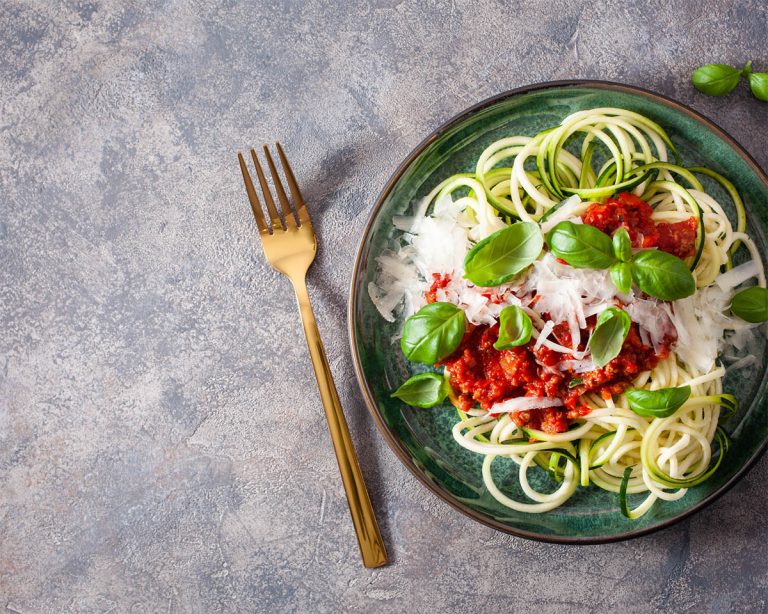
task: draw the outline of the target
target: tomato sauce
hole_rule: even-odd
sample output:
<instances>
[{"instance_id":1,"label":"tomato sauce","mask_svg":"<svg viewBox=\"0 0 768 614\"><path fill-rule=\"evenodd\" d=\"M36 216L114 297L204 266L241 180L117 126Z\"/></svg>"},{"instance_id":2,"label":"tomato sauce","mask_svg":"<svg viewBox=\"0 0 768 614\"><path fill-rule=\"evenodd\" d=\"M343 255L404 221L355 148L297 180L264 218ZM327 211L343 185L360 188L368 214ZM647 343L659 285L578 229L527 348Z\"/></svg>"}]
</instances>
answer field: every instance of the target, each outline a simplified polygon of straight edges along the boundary
<instances>
[{"instance_id":1,"label":"tomato sauce","mask_svg":"<svg viewBox=\"0 0 768 614\"><path fill-rule=\"evenodd\" d=\"M585 223L593 226L610 235L623 226L628 232L634 248L657 248L681 258L687 258L695 255L697 229L698 225L697 220L693 217L678 223L656 223L652 218L653 208L638 197L630 193L622 193L610 198L603 203L592 204L582 218Z\"/></svg>"},{"instance_id":2,"label":"tomato sauce","mask_svg":"<svg viewBox=\"0 0 768 614\"><path fill-rule=\"evenodd\" d=\"M460 346L455 353L442 362L449 372L451 384L458 397L458 406L465 411L479 404L484 409L490 409L494 404L510 398L524 396L560 398L565 406L514 412L511 417L519 425L524 425L550 433L565 432L570 420L589 413L589 408L579 403L579 396L589 392L597 392L606 399L625 390L636 375L643 371L652 369L660 359L668 355L670 340L659 354L641 342L637 329L637 325L633 323L620 354L602 368L581 374L554 366L562 361L574 359L572 355L559 353L544 346L534 349L534 340L523 346L499 351L492 346L498 337L498 326L470 326ZM553 333L561 344L571 344L567 326L558 325ZM582 332L581 349L590 335L588 330ZM595 328L595 316L588 320L588 329Z\"/></svg>"}]
</instances>

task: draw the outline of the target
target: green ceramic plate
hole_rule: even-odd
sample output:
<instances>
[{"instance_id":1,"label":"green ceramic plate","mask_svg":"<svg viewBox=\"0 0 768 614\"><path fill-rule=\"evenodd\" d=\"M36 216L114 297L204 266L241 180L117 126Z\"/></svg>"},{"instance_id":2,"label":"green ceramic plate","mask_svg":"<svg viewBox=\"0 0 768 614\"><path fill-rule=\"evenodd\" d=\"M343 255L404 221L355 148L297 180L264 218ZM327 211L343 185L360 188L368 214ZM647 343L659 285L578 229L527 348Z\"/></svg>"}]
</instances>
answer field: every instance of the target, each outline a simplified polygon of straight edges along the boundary
<instances>
[{"instance_id":1,"label":"green ceramic plate","mask_svg":"<svg viewBox=\"0 0 768 614\"><path fill-rule=\"evenodd\" d=\"M646 115L665 127L687 165L705 165L729 177L741 192L748 211L748 231L766 255L765 230L768 226L768 177L733 139L711 122L685 106L651 92L613 83L576 81L541 84L505 93L467 110L426 138L400 167L379 196L360 246L352 282L349 319L352 349L360 385L374 419L397 456L428 488L460 511L485 524L519 536L553 542L594 543L625 539L660 529L704 507L732 486L763 453L768 437L765 372L768 361L768 346L761 346L760 366L742 370L726 378L726 389L740 398L741 410L726 426L733 443L716 475L675 502L659 502L640 520L630 521L620 514L616 495L594 487L582 488L563 506L545 514L525 514L505 508L486 492L481 476L482 457L460 447L451 437L451 427L459 418L450 405L429 410L407 407L389 394L418 368L406 361L392 338L399 325L385 322L368 298L367 289L376 272L375 256L392 245L399 233L391 224L393 215L408 213L415 202L451 173L472 171L478 155L491 141L514 134L532 135L559 122L569 114L579 110L605 106L626 108ZM515 479L516 464L500 458L494 464L495 481L514 497L525 500ZM723 204L730 201L714 182L705 185ZM537 469L538 487L546 487L550 480L545 471Z\"/></svg>"}]
</instances>

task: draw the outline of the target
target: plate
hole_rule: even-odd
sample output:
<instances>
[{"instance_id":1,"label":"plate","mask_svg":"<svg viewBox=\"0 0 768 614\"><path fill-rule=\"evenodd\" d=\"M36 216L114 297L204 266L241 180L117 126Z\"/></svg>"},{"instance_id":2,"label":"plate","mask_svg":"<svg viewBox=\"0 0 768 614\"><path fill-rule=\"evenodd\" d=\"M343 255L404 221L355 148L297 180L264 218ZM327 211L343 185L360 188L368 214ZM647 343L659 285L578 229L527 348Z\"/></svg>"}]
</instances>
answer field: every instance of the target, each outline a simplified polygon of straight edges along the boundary
<instances>
[{"instance_id":1,"label":"plate","mask_svg":"<svg viewBox=\"0 0 768 614\"><path fill-rule=\"evenodd\" d=\"M733 443L715 475L674 502L659 501L639 520L629 520L620 514L617 495L594 487L581 487L563 506L543 514L526 514L503 507L485 489L481 475L482 456L465 450L454 441L450 430L459 418L451 405L426 410L407 407L389 394L414 372L394 340L399 324L385 322L368 297L367 288L376 273L375 257L390 246L399 233L391 224L392 216L408 213L414 203L450 174L472 171L479 153L494 140L511 135L531 135L556 124L573 112L594 107L619 107L642 113L662 125L677 146L686 166L705 165L731 179L742 194L748 214L747 232L753 237L763 255L767 254L765 231L768 226L768 177L736 141L710 121L688 107L660 95L634 87L607 82L571 81L540 84L506 92L464 111L427 137L402 163L377 200L359 248L352 281L349 311L350 336L357 377L371 414L393 451L421 482L451 506L478 521L495 528L525 538L562 543L601 543L635 537L663 528L703 508L725 492L756 462L768 443L767 384L768 344L762 342L759 366L730 373L725 380L726 391L734 393L740 401L740 412L725 425ZM494 478L504 491L525 501L515 479L516 465L504 458L494 462ZM705 187L723 203L731 202L715 183L705 182ZM537 472L535 487L546 487L551 478L542 470Z\"/></svg>"}]
</instances>

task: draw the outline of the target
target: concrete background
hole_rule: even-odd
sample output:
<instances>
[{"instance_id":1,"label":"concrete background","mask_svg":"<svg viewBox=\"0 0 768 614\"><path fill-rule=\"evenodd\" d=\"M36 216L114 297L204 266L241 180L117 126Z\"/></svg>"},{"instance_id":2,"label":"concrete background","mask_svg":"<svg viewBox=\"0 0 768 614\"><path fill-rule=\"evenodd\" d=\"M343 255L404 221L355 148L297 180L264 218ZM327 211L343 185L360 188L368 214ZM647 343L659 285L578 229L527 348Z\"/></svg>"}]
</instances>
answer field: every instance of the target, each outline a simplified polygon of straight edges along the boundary
<instances>
[{"instance_id":1,"label":"concrete background","mask_svg":"<svg viewBox=\"0 0 768 614\"><path fill-rule=\"evenodd\" d=\"M484 97L531 82L576 77L615 80L651 88L690 104L730 131L764 167L768 165L768 105L754 100L743 85L726 99L709 99L691 88L689 76L698 64L719 61L768 68L768 6L763 0L674 2L423 2L412 0L373 3L165 1L118 0L54 2L3 0L0 10L0 606L10 612L631 611L768 612L768 563L765 555L768 462L765 458L733 491L696 517L652 536L613 545L575 548L540 544L502 535L454 512L408 475L375 429L354 382L346 332L346 300L356 242L379 190L401 159L435 126ZM236 149L280 138L286 145L320 233L321 251L310 275L310 292L393 564L368 572L361 565L289 284L266 265L257 242L235 157Z\"/></svg>"}]
</instances>

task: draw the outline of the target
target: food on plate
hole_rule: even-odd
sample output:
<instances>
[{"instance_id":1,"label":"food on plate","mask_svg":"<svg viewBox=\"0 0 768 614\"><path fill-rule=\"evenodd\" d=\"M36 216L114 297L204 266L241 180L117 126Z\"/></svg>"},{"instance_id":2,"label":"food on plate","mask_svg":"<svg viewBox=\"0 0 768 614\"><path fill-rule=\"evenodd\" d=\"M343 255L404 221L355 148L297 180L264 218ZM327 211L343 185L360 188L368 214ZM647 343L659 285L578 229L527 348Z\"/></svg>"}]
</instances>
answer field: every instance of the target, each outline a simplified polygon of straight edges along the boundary
<instances>
[{"instance_id":1,"label":"food on plate","mask_svg":"<svg viewBox=\"0 0 768 614\"><path fill-rule=\"evenodd\" d=\"M402 323L399 342L406 359L424 368L392 393L407 405L426 409L450 400L460 414L451 434L460 446L484 456L482 475L489 493L506 507L525 512L545 512L564 504L580 486L595 486L618 494L621 512L633 519L645 514L658 500L674 501L716 472L729 444L721 423L738 410L736 398L722 389L726 369L746 369L760 362L755 349L760 323L768 319L768 292L760 253L746 231L745 211L738 191L723 175L705 167L684 167L670 137L652 119L624 109L598 108L578 112L534 136L513 136L493 142L479 156L474 172L450 176L412 207L412 214L394 217L393 223L401 232L391 249L379 255L377 277L368 287L370 297L385 320ZM513 498L495 482L491 466L499 455L518 463L519 495ZM549 472L558 484L551 493L533 489L528 472L536 465ZM733 221L716 197L718 193L730 199ZM643 493L643 499L631 510L627 496Z\"/></svg>"}]
</instances>

